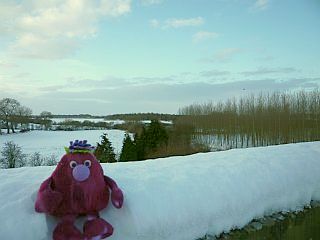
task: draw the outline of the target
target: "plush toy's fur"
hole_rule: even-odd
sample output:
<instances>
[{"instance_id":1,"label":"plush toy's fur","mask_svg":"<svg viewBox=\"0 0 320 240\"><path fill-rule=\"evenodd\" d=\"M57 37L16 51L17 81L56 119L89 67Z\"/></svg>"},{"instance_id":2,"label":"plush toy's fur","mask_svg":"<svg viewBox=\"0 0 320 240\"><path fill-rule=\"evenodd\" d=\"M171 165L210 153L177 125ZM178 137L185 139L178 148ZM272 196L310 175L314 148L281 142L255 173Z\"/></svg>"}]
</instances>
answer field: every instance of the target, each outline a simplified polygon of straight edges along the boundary
<instances>
[{"instance_id":1,"label":"plush toy's fur","mask_svg":"<svg viewBox=\"0 0 320 240\"><path fill-rule=\"evenodd\" d=\"M54 171L50 177L42 183L38 192L35 208L36 211L45 213L62 218L62 220L55 228L53 235L53 240L76 240L103 239L113 234L113 227L107 222L99 217L99 211L105 208L108 204L110 192L111 190L111 201L116 208L121 208L123 203L123 196L122 192L114 181L110 177L104 176L102 167L92 153L67 153L62 158ZM80 215L87 215L88 219L83 228L83 233L74 226L75 218Z\"/></svg>"}]
</instances>

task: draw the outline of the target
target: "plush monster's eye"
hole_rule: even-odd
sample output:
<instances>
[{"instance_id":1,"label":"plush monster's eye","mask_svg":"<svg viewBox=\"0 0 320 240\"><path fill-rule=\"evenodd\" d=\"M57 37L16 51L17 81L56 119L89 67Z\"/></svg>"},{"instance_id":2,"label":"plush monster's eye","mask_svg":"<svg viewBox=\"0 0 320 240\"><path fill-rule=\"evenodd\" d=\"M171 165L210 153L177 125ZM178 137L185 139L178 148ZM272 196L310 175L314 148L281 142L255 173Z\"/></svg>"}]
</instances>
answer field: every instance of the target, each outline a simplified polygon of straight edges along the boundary
<instances>
[{"instance_id":1,"label":"plush monster's eye","mask_svg":"<svg viewBox=\"0 0 320 240\"><path fill-rule=\"evenodd\" d=\"M75 168L77 166L77 162L75 161L70 161L70 166L71 168Z\"/></svg>"},{"instance_id":2,"label":"plush monster's eye","mask_svg":"<svg viewBox=\"0 0 320 240\"><path fill-rule=\"evenodd\" d=\"M91 161L90 160L86 160L85 159L84 164L86 167L90 167L91 165Z\"/></svg>"}]
</instances>

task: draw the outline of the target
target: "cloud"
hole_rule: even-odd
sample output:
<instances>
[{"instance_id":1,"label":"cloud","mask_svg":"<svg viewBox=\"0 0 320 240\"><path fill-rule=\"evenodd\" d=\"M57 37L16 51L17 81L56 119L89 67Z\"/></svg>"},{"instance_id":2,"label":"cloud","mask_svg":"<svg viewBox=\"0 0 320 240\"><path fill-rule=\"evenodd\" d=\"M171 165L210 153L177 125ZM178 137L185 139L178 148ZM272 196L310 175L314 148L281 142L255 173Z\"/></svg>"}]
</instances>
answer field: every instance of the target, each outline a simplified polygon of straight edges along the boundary
<instances>
[{"instance_id":1,"label":"cloud","mask_svg":"<svg viewBox=\"0 0 320 240\"><path fill-rule=\"evenodd\" d=\"M129 79L122 78L118 77L109 76L101 80L89 79L77 80L73 80L67 83L67 88L72 87L82 89L98 89L102 88L109 89L122 88L120 87L131 85L135 83Z\"/></svg>"},{"instance_id":2,"label":"cloud","mask_svg":"<svg viewBox=\"0 0 320 240\"><path fill-rule=\"evenodd\" d=\"M234 56L235 55L239 53L244 50L237 48L225 48L217 51L213 56L207 58L203 58L199 60L202 62L226 62L231 60Z\"/></svg>"},{"instance_id":3,"label":"cloud","mask_svg":"<svg viewBox=\"0 0 320 240\"><path fill-rule=\"evenodd\" d=\"M270 0L259 0L255 1L253 8L259 10L264 10L268 7L269 1Z\"/></svg>"},{"instance_id":4,"label":"cloud","mask_svg":"<svg viewBox=\"0 0 320 240\"><path fill-rule=\"evenodd\" d=\"M298 71L297 69L290 67L287 67L283 68L258 68L257 70L249 71L244 71L239 73L246 76L263 75L272 74L283 73L285 74L294 73Z\"/></svg>"},{"instance_id":5,"label":"cloud","mask_svg":"<svg viewBox=\"0 0 320 240\"><path fill-rule=\"evenodd\" d=\"M42 87L38 88L39 91L44 92L55 92L57 91L65 88L65 85L54 85L50 86Z\"/></svg>"},{"instance_id":6,"label":"cloud","mask_svg":"<svg viewBox=\"0 0 320 240\"><path fill-rule=\"evenodd\" d=\"M108 16L117 17L125 14L131 11L131 0L101 0L101 2L100 6L98 5L97 13L100 13L101 15Z\"/></svg>"},{"instance_id":7,"label":"cloud","mask_svg":"<svg viewBox=\"0 0 320 240\"><path fill-rule=\"evenodd\" d=\"M201 17L197 17L195 18L190 18L184 19L180 18L180 19L175 18L167 19L165 22L165 27L172 28L188 27L199 26L204 24L204 19Z\"/></svg>"},{"instance_id":8,"label":"cloud","mask_svg":"<svg viewBox=\"0 0 320 240\"><path fill-rule=\"evenodd\" d=\"M214 32L202 31L198 31L200 32L195 33L192 38L193 42L196 43L201 42L203 41L217 38L219 35L218 33Z\"/></svg>"},{"instance_id":9,"label":"cloud","mask_svg":"<svg viewBox=\"0 0 320 240\"><path fill-rule=\"evenodd\" d=\"M62 38L48 37L44 38L33 34L25 34L18 39L17 39L15 43L11 44L9 48L9 52L15 56L26 58L47 59L57 59L72 55L79 47L79 43L73 38Z\"/></svg>"},{"instance_id":10,"label":"cloud","mask_svg":"<svg viewBox=\"0 0 320 240\"><path fill-rule=\"evenodd\" d=\"M163 2L163 0L141 0L142 5L147 6L151 5L155 5L159 4Z\"/></svg>"},{"instance_id":11,"label":"cloud","mask_svg":"<svg viewBox=\"0 0 320 240\"><path fill-rule=\"evenodd\" d=\"M269 62L274 61L276 58L272 56L268 55L264 55L266 56L262 56L255 59L259 61Z\"/></svg>"},{"instance_id":12,"label":"cloud","mask_svg":"<svg viewBox=\"0 0 320 240\"><path fill-rule=\"evenodd\" d=\"M229 59L237 53L238 53L242 50L238 48L226 48L224 49L223 49L217 52L214 56L219 60L224 61Z\"/></svg>"},{"instance_id":13,"label":"cloud","mask_svg":"<svg viewBox=\"0 0 320 240\"><path fill-rule=\"evenodd\" d=\"M17 64L5 61L0 61L0 70L1 68L4 69L8 69L17 68L20 66L18 65Z\"/></svg>"},{"instance_id":14,"label":"cloud","mask_svg":"<svg viewBox=\"0 0 320 240\"><path fill-rule=\"evenodd\" d=\"M12 1L4 1L0 6L0 34L11 40L9 48L10 52L17 56L23 57L40 58L47 58L51 59L58 58L62 58L71 54L80 46L79 42L84 39L94 37L98 30L98 22L107 17L118 17L131 11L131 0L99 0L95 1L87 0L74 0L38 1L34 0Z\"/></svg>"},{"instance_id":15,"label":"cloud","mask_svg":"<svg viewBox=\"0 0 320 240\"><path fill-rule=\"evenodd\" d=\"M209 71L204 71L200 72L200 76L205 77L209 77L222 76L229 75L230 73L229 71L215 70L211 70Z\"/></svg>"},{"instance_id":16,"label":"cloud","mask_svg":"<svg viewBox=\"0 0 320 240\"><path fill-rule=\"evenodd\" d=\"M161 27L162 29L175 28L190 27L194 27L203 25L205 21L204 20L202 17L197 17L193 18L169 18L162 22L161 21L157 19L153 19L149 21L150 25L153 27Z\"/></svg>"},{"instance_id":17,"label":"cloud","mask_svg":"<svg viewBox=\"0 0 320 240\"><path fill-rule=\"evenodd\" d=\"M0 8L0 28L1 38L8 34L13 32L15 30L13 22L15 22L15 18L22 13L21 7L19 5L12 2L8 0L3 0L5 1L1 1ZM11 18L11 22L10 20Z\"/></svg>"},{"instance_id":18,"label":"cloud","mask_svg":"<svg viewBox=\"0 0 320 240\"><path fill-rule=\"evenodd\" d=\"M156 19L151 19L149 22L151 26L156 28L160 26L160 21Z\"/></svg>"},{"instance_id":19,"label":"cloud","mask_svg":"<svg viewBox=\"0 0 320 240\"><path fill-rule=\"evenodd\" d=\"M109 90L123 87L124 86L128 86L134 84L134 81L131 81L127 79L116 77L109 76L101 80L89 79L75 80L71 78L64 84L51 85L42 87L42 86L37 88L40 94L44 92L63 90L71 90L74 92L80 92L85 90L100 89L104 89Z\"/></svg>"},{"instance_id":20,"label":"cloud","mask_svg":"<svg viewBox=\"0 0 320 240\"><path fill-rule=\"evenodd\" d=\"M231 97L237 97L253 93L281 91L293 90L301 88L319 86L320 78L307 78L279 80L275 79L256 79L214 84L202 82L180 83L152 83L141 85L126 85L113 89L101 86L93 89L84 88L78 91L73 91L72 89L64 88L58 91L51 91L45 92L40 96L36 97L31 101L29 98L28 103L21 99L24 104L29 106L37 112L47 108L43 106L51 106L48 110L57 113L78 113L107 114L122 112L155 112L176 113L180 107L196 102L205 102L209 100L216 101L225 100Z\"/></svg>"}]
</instances>

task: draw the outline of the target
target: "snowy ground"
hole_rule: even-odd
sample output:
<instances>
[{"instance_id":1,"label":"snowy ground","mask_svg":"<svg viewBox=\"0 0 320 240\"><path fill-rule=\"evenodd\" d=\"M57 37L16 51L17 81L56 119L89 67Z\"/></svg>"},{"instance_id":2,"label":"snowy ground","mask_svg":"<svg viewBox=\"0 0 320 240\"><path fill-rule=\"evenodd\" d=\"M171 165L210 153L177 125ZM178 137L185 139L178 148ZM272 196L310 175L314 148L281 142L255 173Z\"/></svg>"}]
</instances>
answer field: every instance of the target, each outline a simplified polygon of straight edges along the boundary
<instances>
[{"instance_id":1,"label":"snowy ground","mask_svg":"<svg viewBox=\"0 0 320 240\"><path fill-rule=\"evenodd\" d=\"M116 180L125 193L124 207L119 210L110 205L100 214L114 226L115 231L110 240L193 240L203 236L207 233L214 235L233 228L245 226L251 219L269 215L274 212L296 210L307 204L312 200L320 200L320 142L305 143L243 149L235 149L222 152L205 153L181 157L174 157L136 162L109 164L103 164L104 172ZM57 223L56 219L34 212L34 203L37 190L41 182L50 175L55 167L38 167L7 170L0 170L0 236L4 239L16 239L33 240L51 239L52 230Z\"/></svg>"},{"instance_id":2,"label":"snowy ground","mask_svg":"<svg viewBox=\"0 0 320 240\"><path fill-rule=\"evenodd\" d=\"M81 121L79 122L88 121L95 122L95 123L99 122L103 122L105 121L104 118L51 118L49 119L56 123L60 123L64 121Z\"/></svg>"},{"instance_id":3,"label":"snowy ground","mask_svg":"<svg viewBox=\"0 0 320 240\"><path fill-rule=\"evenodd\" d=\"M65 121L80 121L78 122L88 121L96 123L101 122L105 122L113 124L122 124L126 122L123 120L106 120L103 118L51 118L52 121L56 124L58 124Z\"/></svg>"},{"instance_id":4,"label":"snowy ground","mask_svg":"<svg viewBox=\"0 0 320 240\"><path fill-rule=\"evenodd\" d=\"M114 120L106 120L103 118L52 118L50 119L54 122L52 123L58 124L62 122L70 120L71 121L77 121L81 122L86 121L90 121L96 123L101 122L105 122L113 124L111 125L119 124L123 124L127 121L118 119ZM160 120L161 123L166 124L172 124L172 121L170 121ZM145 124L147 124L151 123L151 120L143 120L139 122L141 122Z\"/></svg>"},{"instance_id":5,"label":"snowy ground","mask_svg":"<svg viewBox=\"0 0 320 240\"><path fill-rule=\"evenodd\" d=\"M41 155L46 156L50 156L52 153L59 157L65 152L63 147L68 145L70 140L81 139L87 139L90 144L96 145L96 143L101 141L100 137L105 131L108 135L108 138L111 142L115 150L115 153L120 153L122 147L124 135L125 132L120 130L85 130L81 131L31 131L23 133L12 134L6 135L0 135L0 149L2 148L4 143L8 141L12 141L22 147L23 152L27 154L31 154L35 152L40 152Z\"/></svg>"}]
</instances>

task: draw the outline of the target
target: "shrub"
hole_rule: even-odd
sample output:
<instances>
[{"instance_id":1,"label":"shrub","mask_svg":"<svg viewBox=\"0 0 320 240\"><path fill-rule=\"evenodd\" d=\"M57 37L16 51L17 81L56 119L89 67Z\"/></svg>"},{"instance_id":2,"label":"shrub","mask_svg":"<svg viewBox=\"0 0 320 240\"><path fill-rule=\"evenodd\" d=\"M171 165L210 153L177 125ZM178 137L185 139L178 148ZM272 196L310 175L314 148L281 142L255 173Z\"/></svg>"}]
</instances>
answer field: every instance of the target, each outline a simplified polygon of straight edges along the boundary
<instances>
[{"instance_id":1,"label":"shrub","mask_svg":"<svg viewBox=\"0 0 320 240\"><path fill-rule=\"evenodd\" d=\"M44 161L45 159L41 156L39 152L34 152L30 157L29 161L29 165L33 167L37 166L41 166L44 165Z\"/></svg>"},{"instance_id":2,"label":"shrub","mask_svg":"<svg viewBox=\"0 0 320 240\"><path fill-rule=\"evenodd\" d=\"M58 161L58 159L56 155L53 154L45 158L45 165L48 166L52 166L57 165Z\"/></svg>"},{"instance_id":3,"label":"shrub","mask_svg":"<svg viewBox=\"0 0 320 240\"><path fill-rule=\"evenodd\" d=\"M26 165L26 161L25 160L26 156L22 151L21 147L13 142L11 141L3 143L5 144L1 152L1 156L0 161L1 167L6 168L15 168L22 167Z\"/></svg>"}]
</instances>

